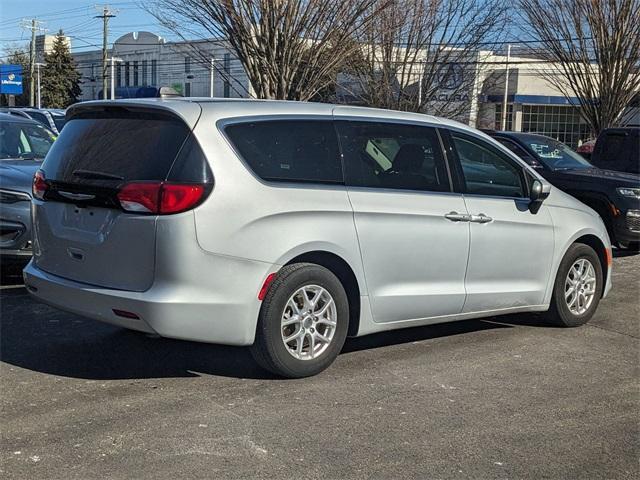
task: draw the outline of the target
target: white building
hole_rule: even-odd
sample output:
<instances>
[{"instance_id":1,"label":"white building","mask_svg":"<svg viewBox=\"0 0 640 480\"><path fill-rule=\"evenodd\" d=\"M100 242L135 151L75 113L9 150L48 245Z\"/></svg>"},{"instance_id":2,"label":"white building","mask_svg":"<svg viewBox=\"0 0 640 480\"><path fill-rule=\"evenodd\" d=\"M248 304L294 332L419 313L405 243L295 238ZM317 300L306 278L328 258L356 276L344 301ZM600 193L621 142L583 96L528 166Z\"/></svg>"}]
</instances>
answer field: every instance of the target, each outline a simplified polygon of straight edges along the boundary
<instances>
[{"instance_id":1,"label":"white building","mask_svg":"<svg viewBox=\"0 0 640 480\"><path fill-rule=\"evenodd\" d=\"M54 43L58 35L50 35L44 34L42 35L37 35L35 41L35 58L37 63L43 63L45 58L45 54L50 54L53 50ZM64 40L68 48L71 48L71 41L69 37L65 35Z\"/></svg>"},{"instance_id":2,"label":"white building","mask_svg":"<svg viewBox=\"0 0 640 480\"><path fill-rule=\"evenodd\" d=\"M215 97L250 97L250 85L242 67L224 41L176 42L167 42L161 37L149 32L131 32L117 39L108 53L108 57L116 59L114 63L114 75L117 97L126 96L125 87L170 86L185 96L210 96L211 74L213 69L213 92ZM72 54L82 75L82 93L81 100L86 100L102 98L102 50L91 50ZM111 77L110 63L106 76Z\"/></svg>"},{"instance_id":3,"label":"white building","mask_svg":"<svg viewBox=\"0 0 640 480\"><path fill-rule=\"evenodd\" d=\"M133 32L120 37L109 52L109 58L116 58L114 73L117 97L131 96L132 87L167 86L172 87L184 96L211 96L211 74L213 70L213 97L251 97L253 92L242 66L227 43L222 40L183 42L167 42L161 37L149 32ZM509 79L507 89L507 130L545 134L575 147L592 137L589 126L581 117L577 107L577 99L569 100L546 81L543 72L558 71L554 65L529 56L512 56L510 60ZM452 79L444 79L438 98L446 98L452 91L457 101L467 102L466 110L462 116L462 121L478 128L500 129L505 88L505 56L482 50L477 56L477 66L448 69L467 75L475 75L468 94L463 95L453 86L448 87ZM82 100L101 98L102 82L102 50L95 50L73 54L82 75ZM126 87L130 87L127 95Z\"/></svg>"}]
</instances>

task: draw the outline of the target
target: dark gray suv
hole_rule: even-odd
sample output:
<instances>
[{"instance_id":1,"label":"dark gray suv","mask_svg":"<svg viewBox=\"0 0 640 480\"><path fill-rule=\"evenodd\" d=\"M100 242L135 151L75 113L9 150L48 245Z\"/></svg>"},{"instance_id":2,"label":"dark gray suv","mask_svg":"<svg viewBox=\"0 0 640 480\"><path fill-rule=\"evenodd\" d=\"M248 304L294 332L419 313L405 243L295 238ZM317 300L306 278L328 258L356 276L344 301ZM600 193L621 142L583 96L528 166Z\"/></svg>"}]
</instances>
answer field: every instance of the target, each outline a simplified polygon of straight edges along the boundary
<instances>
[{"instance_id":1,"label":"dark gray suv","mask_svg":"<svg viewBox=\"0 0 640 480\"><path fill-rule=\"evenodd\" d=\"M31 256L31 219L30 212L31 188L33 177L53 143L56 135L36 121L7 114L0 114L0 254L3 261L27 258Z\"/></svg>"}]
</instances>

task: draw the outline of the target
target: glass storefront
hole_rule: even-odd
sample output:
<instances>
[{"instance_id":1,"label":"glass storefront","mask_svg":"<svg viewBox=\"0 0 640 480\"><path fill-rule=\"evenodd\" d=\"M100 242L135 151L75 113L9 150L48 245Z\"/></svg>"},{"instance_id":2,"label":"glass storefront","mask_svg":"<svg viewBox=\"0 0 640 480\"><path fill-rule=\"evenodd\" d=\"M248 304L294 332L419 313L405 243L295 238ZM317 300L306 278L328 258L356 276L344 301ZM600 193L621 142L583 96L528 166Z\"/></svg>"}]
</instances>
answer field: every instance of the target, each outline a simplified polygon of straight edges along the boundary
<instances>
[{"instance_id":1,"label":"glass storefront","mask_svg":"<svg viewBox=\"0 0 640 480\"><path fill-rule=\"evenodd\" d=\"M564 105L522 105L522 119L521 132L536 133L554 138L568 145L574 149L578 147L580 143L589 139L591 134L590 127L581 117L577 107Z\"/></svg>"}]
</instances>

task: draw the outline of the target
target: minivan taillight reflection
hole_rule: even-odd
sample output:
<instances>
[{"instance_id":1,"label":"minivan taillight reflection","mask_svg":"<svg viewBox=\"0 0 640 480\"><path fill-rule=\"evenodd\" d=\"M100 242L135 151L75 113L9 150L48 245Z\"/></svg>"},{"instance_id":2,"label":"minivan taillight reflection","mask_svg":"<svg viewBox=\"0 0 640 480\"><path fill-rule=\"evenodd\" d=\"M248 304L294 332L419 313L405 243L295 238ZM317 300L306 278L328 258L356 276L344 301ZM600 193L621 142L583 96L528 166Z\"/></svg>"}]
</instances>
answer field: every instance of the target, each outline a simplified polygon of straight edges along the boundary
<instances>
[{"instance_id":1,"label":"minivan taillight reflection","mask_svg":"<svg viewBox=\"0 0 640 480\"><path fill-rule=\"evenodd\" d=\"M32 187L32 191L33 197L41 200L45 200L44 199L45 194L49 187L46 181L43 170L38 170L35 174L33 180Z\"/></svg>"},{"instance_id":2,"label":"minivan taillight reflection","mask_svg":"<svg viewBox=\"0 0 640 480\"><path fill-rule=\"evenodd\" d=\"M119 190L117 197L123 210L131 212L158 214L172 214L182 212L193 208L199 204L205 195L206 186L202 184L186 184L166 182L136 182L126 184Z\"/></svg>"}]
</instances>

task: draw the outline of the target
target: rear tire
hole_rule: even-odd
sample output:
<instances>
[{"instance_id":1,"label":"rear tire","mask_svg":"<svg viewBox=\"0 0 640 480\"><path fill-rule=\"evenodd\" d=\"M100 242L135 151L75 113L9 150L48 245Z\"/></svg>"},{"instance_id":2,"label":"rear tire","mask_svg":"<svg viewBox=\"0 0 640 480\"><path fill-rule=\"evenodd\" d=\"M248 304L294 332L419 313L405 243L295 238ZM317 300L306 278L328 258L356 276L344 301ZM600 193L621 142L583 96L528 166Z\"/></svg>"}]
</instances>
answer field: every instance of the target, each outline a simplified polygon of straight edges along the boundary
<instances>
[{"instance_id":1,"label":"rear tire","mask_svg":"<svg viewBox=\"0 0 640 480\"><path fill-rule=\"evenodd\" d=\"M549 321L557 326L568 327L576 327L587 323L595 313L603 290L603 277L602 268L599 257L593 249L587 245L575 243L569 248L559 267L554 286L553 294L548 316Z\"/></svg>"},{"instance_id":2,"label":"rear tire","mask_svg":"<svg viewBox=\"0 0 640 480\"><path fill-rule=\"evenodd\" d=\"M250 348L252 356L261 367L277 375L289 378L299 378L315 375L327 368L336 358L342 349L347 335L349 319L349 308L347 296L343 286L337 277L329 270L319 265L307 263L296 263L282 268L269 288L260 311L255 342Z\"/></svg>"}]
</instances>

